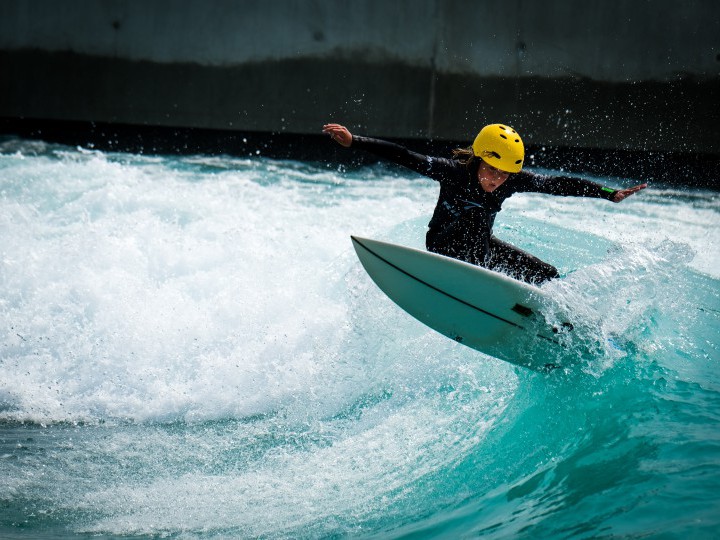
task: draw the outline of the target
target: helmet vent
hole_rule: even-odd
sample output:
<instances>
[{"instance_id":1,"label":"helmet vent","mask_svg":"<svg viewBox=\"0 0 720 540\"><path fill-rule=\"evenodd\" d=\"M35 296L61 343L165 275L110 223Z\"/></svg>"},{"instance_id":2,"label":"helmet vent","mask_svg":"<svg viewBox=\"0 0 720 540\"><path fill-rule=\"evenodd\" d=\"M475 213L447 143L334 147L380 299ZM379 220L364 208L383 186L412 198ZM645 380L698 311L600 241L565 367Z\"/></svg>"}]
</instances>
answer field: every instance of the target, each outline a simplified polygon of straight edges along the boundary
<instances>
[{"instance_id":1,"label":"helmet vent","mask_svg":"<svg viewBox=\"0 0 720 540\"><path fill-rule=\"evenodd\" d=\"M484 126L474 140L472 146L473 155L481 159L500 170L510 173L515 173L520 171L524 162L524 145L521 137L513 128L503 124L492 124Z\"/></svg>"}]
</instances>

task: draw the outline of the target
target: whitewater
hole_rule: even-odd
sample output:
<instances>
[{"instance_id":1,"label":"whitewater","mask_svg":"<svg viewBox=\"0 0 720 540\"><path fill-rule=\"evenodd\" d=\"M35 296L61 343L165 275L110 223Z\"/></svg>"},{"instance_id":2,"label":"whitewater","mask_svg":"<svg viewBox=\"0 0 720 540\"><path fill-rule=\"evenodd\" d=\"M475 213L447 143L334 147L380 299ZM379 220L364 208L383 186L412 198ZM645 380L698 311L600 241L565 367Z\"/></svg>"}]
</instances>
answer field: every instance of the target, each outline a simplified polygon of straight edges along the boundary
<instances>
[{"instance_id":1,"label":"whitewater","mask_svg":"<svg viewBox=\"0 0 720 540\"><path fill-rule=\"evenodd\" d=\"M556 265L564 277L543 286L599 346L572 366L549 373L534 373L482 354L440 336L402 312L370 281L352 252L351 234L422 248L427 223L437 200L437 183L390 165L348 167L326 162L283 161L254 156L168 156L105 152L6 137L0 140L0 537L5 538L526 538L717 538L720 525L720 199L717 192L657 184L623 202L521 194L508 199L495 225L496 235ZM644 179L590 178L613 187L629 187Z\"/></svg>"}]
</instances>

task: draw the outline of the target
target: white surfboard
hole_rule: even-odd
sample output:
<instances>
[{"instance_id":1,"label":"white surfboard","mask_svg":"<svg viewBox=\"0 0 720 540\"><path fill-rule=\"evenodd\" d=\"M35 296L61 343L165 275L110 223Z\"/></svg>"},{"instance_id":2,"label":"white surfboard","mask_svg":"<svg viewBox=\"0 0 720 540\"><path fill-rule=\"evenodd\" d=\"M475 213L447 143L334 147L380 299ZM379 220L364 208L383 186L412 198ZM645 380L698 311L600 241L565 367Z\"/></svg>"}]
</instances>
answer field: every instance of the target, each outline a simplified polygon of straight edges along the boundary
<instances>
[{"instance_id":1,"label":"white surfboard","mask_svg":"<svg viewBox=\"0 0 720 540\"><path fill-rule=\"evenodd\" d=\"M564 345L559 338L559 333L571 331L572 325L565 322L560 329L546 322L540 311L547 298L541 289L493 271L434 253L384 242L352 236L352 241L357 254L367 273L386 295L405 311L431 328L454 340L477 350L520 366L543 371L557 366L562 361Z\"/></svg>"}]
</instances>

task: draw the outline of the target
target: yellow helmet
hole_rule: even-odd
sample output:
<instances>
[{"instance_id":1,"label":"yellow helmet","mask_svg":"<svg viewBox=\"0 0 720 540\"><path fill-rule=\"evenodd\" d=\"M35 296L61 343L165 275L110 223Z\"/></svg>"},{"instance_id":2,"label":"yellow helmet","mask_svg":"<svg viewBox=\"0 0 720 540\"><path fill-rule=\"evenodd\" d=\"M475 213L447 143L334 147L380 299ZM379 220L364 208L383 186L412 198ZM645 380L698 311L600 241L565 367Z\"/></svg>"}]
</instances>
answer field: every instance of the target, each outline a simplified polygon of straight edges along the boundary
<instances>
[{"instance_id":1,"label":"yellow helmet","mask_svg":"<svg viewBox=\"0 0 720 540\"><path fill-rule=\"evenodd\" d=\"M472 145L474 155L496 168L509 173L518 173L522 168L524 157L524 145L518 133L510 127L502 124L492 124L486 126L479 132Z\"/></svg>"}]
</instances>

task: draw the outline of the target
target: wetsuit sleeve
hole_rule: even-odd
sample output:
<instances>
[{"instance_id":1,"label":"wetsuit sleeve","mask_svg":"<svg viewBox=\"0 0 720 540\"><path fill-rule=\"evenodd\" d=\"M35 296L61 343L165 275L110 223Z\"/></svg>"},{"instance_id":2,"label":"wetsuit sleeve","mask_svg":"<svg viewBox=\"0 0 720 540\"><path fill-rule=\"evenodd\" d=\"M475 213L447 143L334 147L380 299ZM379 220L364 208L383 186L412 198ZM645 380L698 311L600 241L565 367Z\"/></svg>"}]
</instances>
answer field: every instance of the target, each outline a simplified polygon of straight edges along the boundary
<instances>
[{"instance_id":1,"label":"wetsuit sleeve","mask_svg":"<svg viewBox=\"0 0 720 540\"><path fill-rule=\"evenodd\" d=\"M403 146L383 140L353 135L352 148L362 149L384 159L408 168L418 173L438 181L447 180L448 176L452 176L456 166L453 161L447 159L432 157L411 151Z\"/></svg>"},{"instance_id":2,"label":"wetsuit sleeve","mask_svg":"<svg viewBox=\"0 0 720 540\"><path fill-rule=\"evenodd\" d=\"M616 190L588 180L576 177L562 176L548 176L525 172L518 175L518 187L517 191L528 191L563 196L572 196L596 198L600 198L608 200L612 200Z\"/></svg>"}]
</instances>

